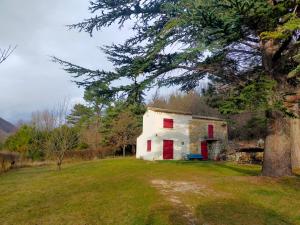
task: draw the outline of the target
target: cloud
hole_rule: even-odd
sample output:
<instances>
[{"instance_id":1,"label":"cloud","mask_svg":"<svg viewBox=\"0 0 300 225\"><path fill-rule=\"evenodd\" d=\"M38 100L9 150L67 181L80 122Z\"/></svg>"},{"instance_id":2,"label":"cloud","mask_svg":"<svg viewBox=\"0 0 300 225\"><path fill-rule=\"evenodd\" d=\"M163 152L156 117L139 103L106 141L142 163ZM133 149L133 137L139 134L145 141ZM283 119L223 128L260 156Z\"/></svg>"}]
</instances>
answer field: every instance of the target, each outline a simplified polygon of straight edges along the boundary
<instances>
[{"instance_id":1,"label":"cloud","mask_svg":"<svg viewBox=\"0 0 300 225\"><path fill-rule=\"evenodd\" d=\"M16 0L0 0L0 25L1 29L0 44L2 48L11 44L15 44L19 46L7 61L0 65L0 116L10 121L15 122L21 119L25 120L29 119L32 111L41 110L51 108L66 97L78 102L82 101L83 90L77 88L70 80L70 76L63 71L60 66L51 62L49 56L54 55L77 64L92 68L112 69L112 65L107 60L105 55L96 48L104 44L119 43L131 34L129 29L118 30L117 26L98 32L92 39L88 34L75 31L68 31L65 25L78 22L85 18L89 17L88 7L89 1L85 0L28 0L24 1Z\"/></svg>"}]
</instances>

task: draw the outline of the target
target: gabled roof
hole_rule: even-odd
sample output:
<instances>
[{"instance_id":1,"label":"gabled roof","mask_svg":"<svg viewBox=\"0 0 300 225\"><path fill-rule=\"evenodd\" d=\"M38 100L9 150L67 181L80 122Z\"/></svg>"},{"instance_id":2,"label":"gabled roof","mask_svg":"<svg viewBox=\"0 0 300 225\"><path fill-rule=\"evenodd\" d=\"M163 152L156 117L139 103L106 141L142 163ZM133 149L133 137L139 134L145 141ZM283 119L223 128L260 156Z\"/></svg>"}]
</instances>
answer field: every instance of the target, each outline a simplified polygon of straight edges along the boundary
<instances>
[{"instance_id":1,"label":"gabled roof","mask_svg":"<svg viewBox=\"0 0 300 225\"><path fill-rule=\"evenodd\" d=\"M178 114L188 115L192 115L192 113L190 112L181 111L168 109L165 109L153 107L148 107L147 109L152 111L159 112L169 113Z\"/></svg>"},{"instance_id":2,"label":"gabled roof","mask_svg":"<svg viewBox=\"0 0 300 225\"><path fill-rule=\"evenodd\" d=\"M196 119L209 120L221 121L225 121L225 120L220 118L214 117L210 117L198 115L193 115L191 112L183 111L169 109L165 109L153 107L148 107L147 109L152 111L159 112L175 114L187 115L192 116L192 119Z\"/></svg>"},{"instance_id":3,"label":"gabled roof","mask_svg":"<svg viewBox=\"0 0 300 225\"><path fill-rule=\"evenodd\" d=\"M192 115L192 119L198 119L207 120L222 121L227 121L224 119L215 117L211 117L196 115Z\"/></svg>"}]
</instances>

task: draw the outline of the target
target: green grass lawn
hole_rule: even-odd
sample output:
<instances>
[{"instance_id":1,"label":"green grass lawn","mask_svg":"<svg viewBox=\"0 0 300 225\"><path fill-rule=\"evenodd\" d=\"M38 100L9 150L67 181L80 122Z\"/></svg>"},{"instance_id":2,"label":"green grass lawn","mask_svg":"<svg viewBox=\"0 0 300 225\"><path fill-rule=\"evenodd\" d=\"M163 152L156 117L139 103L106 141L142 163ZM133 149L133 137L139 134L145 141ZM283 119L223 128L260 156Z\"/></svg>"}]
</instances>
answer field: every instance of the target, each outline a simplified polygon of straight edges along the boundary
<instances>
[{"instance_id":1,"label":"green grass lawn","mask_svg":"<svg viewBox=\"0 0 300 225\"><path fill-rule=\"evenodd\" d=\"M65 164L61 172L56 171L54 167L25 168L9 172L0 176L0 225L7 225L30 224L34 225L53 224L87 225L98 224L127 224L131 225L156 224L205 224L209 225L220 224L232 225L237 224L247 224L251 225L266 224L300 224L300 177L295 177L279 179L259 177L260 167L256 166L240 166L229 163L195 162L148 162L131 159L113 159L88 162Z\"/></svg>"}]
</instances>

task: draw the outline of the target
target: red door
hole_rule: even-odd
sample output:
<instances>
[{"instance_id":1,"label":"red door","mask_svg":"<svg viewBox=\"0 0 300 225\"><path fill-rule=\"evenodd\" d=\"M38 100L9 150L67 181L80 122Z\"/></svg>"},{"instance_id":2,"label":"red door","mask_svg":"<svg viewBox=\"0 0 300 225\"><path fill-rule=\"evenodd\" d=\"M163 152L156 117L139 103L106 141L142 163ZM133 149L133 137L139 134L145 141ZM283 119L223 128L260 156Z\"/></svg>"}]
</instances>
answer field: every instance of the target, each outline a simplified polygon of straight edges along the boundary
<instances>
[{"instance_id":1,"label":"red door","mask_svg":"<svg viewBox=\"0 0 300 225\"><path fill-rule=\"evenodd\" d=\"M201 153L203 157L204 160L208 160L208 146L206 141L202 141L201 144Z\"/></svg>"},{"instance_id":2,"label":"red door","mask_svg":"<svg viewBox=\"0 0 300 225\"><path fill-rule=\"evenodd\" d=\"M214 126L212 125L208 125L208 138L213 139L214 137Z\"/></svg>"},{"instance_id":3,"label":"red door","mask_svg":"<svg viewBox=\"0 0 300 225\"><path fill-rule=\"evenodd\" d=\"M174 151L173 147L174 143L173 140L164 140L163 143L163 159L173 159L173 151Z\"/></svg>"}]
</instances>

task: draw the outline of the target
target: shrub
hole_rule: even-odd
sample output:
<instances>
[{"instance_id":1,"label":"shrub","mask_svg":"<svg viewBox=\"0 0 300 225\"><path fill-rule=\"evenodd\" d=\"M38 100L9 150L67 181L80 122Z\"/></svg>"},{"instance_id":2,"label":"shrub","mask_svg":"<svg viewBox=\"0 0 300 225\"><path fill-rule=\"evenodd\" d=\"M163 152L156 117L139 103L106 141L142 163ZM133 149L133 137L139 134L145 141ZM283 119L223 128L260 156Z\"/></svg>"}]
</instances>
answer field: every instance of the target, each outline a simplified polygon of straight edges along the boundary
<instances>
[{"instance_id":1,"label":"shrub","mask_svg":"<svg viewBox=\"0 0 300 225\"><path fill-rule=\"evenodd\" d=\"M68 159L73 159L88 160L92 160L96 158L99 159L101 159L112 154L112 152L110 148L104 147L99 148L94 150L94 149L79 150L69 151L65 153L65 158Z\"/></svg>"},{"instance_id":2,"label":"shrub","mask_svg":"<svg viewBox=\"0 0 300 225\"><path fill-rule=\"evenodd\" d=\"M12 168L17 165L18 162L20 158L19 154L15 153L7 152L0 152L0 173L3 172L4 172Z\"/></svg>"},{"instance_id":3,"label":"shrub","mask_svg":"<svg viewBox=\"0 0 300 225\"><path fill-rule=\"evenodd\" d=\"M8 137L6 141L4 146L10 151L15 152L17 152L25 156L30 159L34 160L38 160L43 159L44 155L45 154L43 150L46 137L46 133L38 130L36 128L26 125L24 125L20 127L20 128L15 134Z\"/></svg>"}]
</instances>

